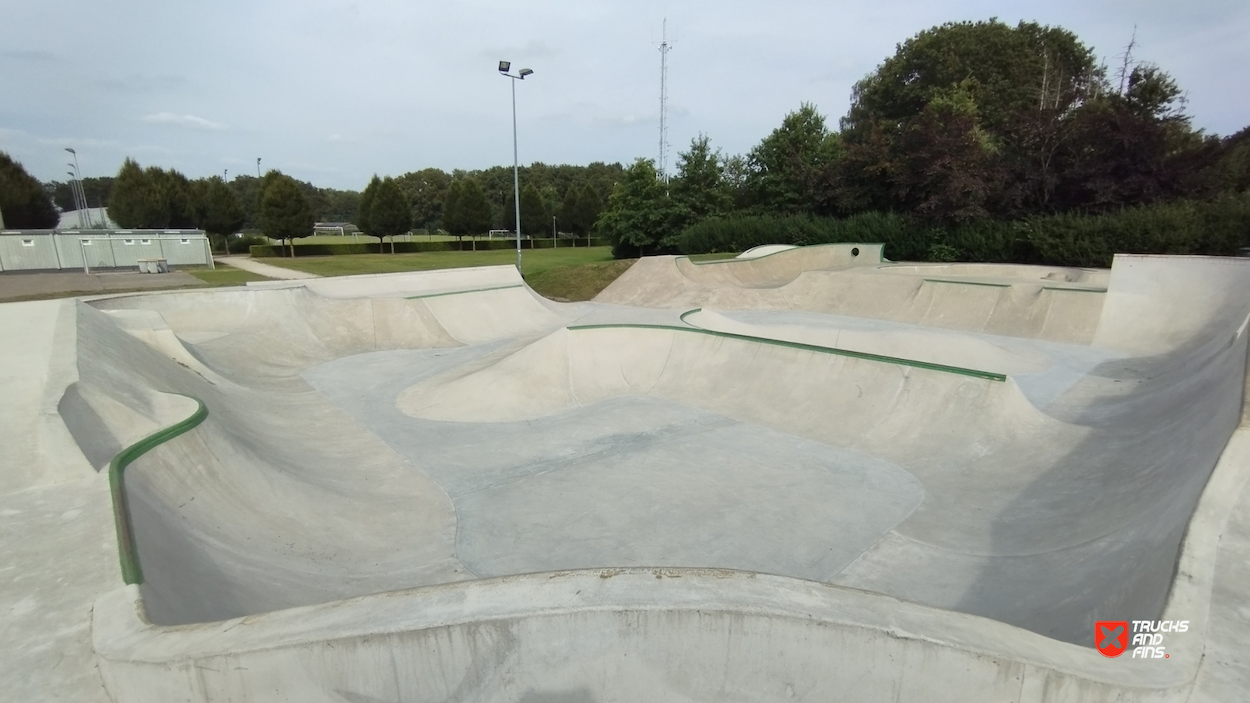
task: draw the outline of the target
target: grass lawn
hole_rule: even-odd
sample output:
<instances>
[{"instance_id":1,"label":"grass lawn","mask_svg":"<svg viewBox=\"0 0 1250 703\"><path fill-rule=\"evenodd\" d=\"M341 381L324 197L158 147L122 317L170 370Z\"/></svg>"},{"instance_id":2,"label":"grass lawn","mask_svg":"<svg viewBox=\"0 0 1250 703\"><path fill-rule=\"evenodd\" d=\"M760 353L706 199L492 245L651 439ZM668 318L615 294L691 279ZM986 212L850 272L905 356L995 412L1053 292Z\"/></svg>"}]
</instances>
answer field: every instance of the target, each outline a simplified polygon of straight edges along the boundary
<instances>
[{"instance_id":1,"label":"grass lawn","mask_svg":"<svg viewBox=\"0 0 1250 703\"><path fill-rule=\"evenodd\" d=\"M528 284L537 292L551 299L561 301L582 301L591 299L627 270L636 260L614 260L609 247L563 248L524 250L522 254L522 270ZM364 254L316 257L278 258L267 257L259 260L269 264L326 276L430 270L450 268L511 264L515 262L515 250L429 252L398 254ZM696 262L734 258L733 252L692 256Z\"/></svg>"},{"instance_id":2,"label":"grass lawn","mask_svg":"<svg viewBox=\"0 0 1250 703\"><path fill-rule=\"evenodd\" d=\"M635 263L637 259L624 259L574 266L553 267L526 277L527 283L537 292L547 298L561 302L573 302L590 300L605 288Z\"/></svg>"},{"instance_id":3,"label":"grass lawn","mask_svg":"<svg viewBox=\"0 0 1250 703\"><path fill-rule=\"evenodd\" d=\"M223 265L221 265L214 269L202 268L183 268L179 269L213 286L240 286L252 281L271 280L263 276L247 271Z\"/></svg>"},{"instance_id":4,"label":"grass lawn","mask_svg":"<svg viewBox=\"0 0 1250 703\"><path fill-rule=\"evenodd\" d=\"M481 266L514 264L516 259L516 250L491 250L487 251L449 251L391 254L362 254L337 256L284 258L268 257L257 260L264 263L326 276L398 272ZM612 262L610 247L592 247L584 248L568 247L563 248L524 250L522 254L522 272L527 278L555 268Z\"/></svg>"}]
</instances>

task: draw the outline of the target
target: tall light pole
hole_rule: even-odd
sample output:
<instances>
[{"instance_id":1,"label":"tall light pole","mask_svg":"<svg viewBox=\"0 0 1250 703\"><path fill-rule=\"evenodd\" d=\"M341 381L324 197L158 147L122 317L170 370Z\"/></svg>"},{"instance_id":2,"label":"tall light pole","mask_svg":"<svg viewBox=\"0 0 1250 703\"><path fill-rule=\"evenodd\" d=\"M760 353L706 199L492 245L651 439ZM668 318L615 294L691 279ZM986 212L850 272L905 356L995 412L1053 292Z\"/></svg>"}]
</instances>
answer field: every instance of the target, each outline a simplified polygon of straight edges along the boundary
<instances>
[{"instance_id":1,"label":"tall light pole","mask_svg":"<svg viewBox=\"0 0 1250 703\"><path fill-rule=\"evenodd\" d=\"M77 188L74 172L71 170L66 172L69 177L69 185L73 199L78 221L77 226L83 228L81 197ZM66 164L70 166L72 170L72 164Z\"/></svg>"},{"instance_id":2,"label":"tall light pole","mask_svg":"<svg viewBox=\"0 0 1250 703\"><path fill-rule=\"evenodd\" d=\"M82 187L80 171L77 160L76 151L72 148L65 148L65 150L73 155L73 164L66 164L74 168L74 174L69 174L77 180L77 190L75 198L79 216L79 226L82 226L84 212L87 218L86 228L90 228L92 225L90 214L87 209L85 192ZM70 188L74 188L73 181Z\"/></svg>"},{"instance_id":3,"label":"tall light pole","mask_svg":"<svg viewBox=\"0 0 1250 703\"><path fill-rule=\"evenodd\" d=\"M510 73L510 61L499 61L498 68L501 75L512 79L512 106L514 149L514 199L517 255L516 266L519 274L521 270L521 236L520 213L519 178L519 164L518 157L516 107L515 88L517 80L522 80L534 72L527 68L523 68L518 71L518 76Z\"/></svg>"},{"instance_id":4,"label":"tall light pole","mask_svg":"<svg viewBox=\"0 0 1250 703\"><path fill-rule=\"evenodd\" d=\"M261 177L261 157L257 157L256 161L257 163L257 167L258 179L262 178Z\"/></svg>"},{"instance_id":5,"label":"tall light pole","mask_svg":"<svg viewBox=\"0 0 1250 703\"><path fill-rule=\"evenodd\" d=\"M77 215L78 221L77 226L82 228L82 211L81 198L77 188L74 172L72 170L72 163L68 164L71 170L67 171L69 178L68 184L70 188L73 199L75 211Z\"/></svg>"}]
</instances>

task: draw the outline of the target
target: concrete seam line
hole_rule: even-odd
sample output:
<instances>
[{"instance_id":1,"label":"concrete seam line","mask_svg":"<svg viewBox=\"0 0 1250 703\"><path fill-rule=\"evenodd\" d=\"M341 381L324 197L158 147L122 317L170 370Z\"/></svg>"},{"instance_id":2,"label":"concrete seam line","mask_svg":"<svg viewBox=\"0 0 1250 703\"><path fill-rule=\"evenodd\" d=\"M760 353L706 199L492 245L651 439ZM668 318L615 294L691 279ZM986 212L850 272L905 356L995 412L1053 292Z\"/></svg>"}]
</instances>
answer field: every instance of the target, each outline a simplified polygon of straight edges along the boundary
<instances>
[{"instance_id":1,"label":"concrete seam line","mask_svg":"<svg viewBox=\"0 0 1250 703\"><path fill-rule=\"evenodd\" d=\"M1005 374L882 355L833 348L788 341L723 332L694 327L681 327L673 325L645 324L594 324L569 326L565 329L572 331L630 328L664 330L693 333L797 349L884 363L900 365L985 379L993 381L1005 382L1007 378Z\"/></svg>"},{"instance_id":2,"label":"concrete seam line","mask_svg":"<svg viewBox=\"0 0 1250 703\"><path fill-rule=\"evenodd\" d=\"M1011 284L1005 284L969 281L953 280L929 278L923 278L924 282L935 283L942 283L958 285L972 285L989 287L1010 288Z\"/></svg>"},{"instance_id":3,"label":"concrete seam line","mask_svg":"<svg viewBox=\"0 0 1250 703\"><path fill-rule=\"evenodd\" d=\"M1042 290L1077 292L1092 293L1101 293L1105 294L1109 291L1104 288L1085 288L1069 287L1047 286L1043 286Z\"/></svg>"},{"instance_id":4,"label":"concrete seam line","mask_svg":"<svg viewBox=\"0 0 1250 703\"><path fill-rule=\"evenodd\" d=\"M155 447L196 427L208 416L208 410L200 399L180 394L174 394L189 398L197 402L197 409L187 418L153 433L124 449L113 458L109 466L109 481L114 513L122 577L126 584L143 584L143 578L138 556L125 489L124 474L126 468L141 456Z\"/></svg>"},{"instance_id":5,"label":"concrete seam line","mask_svg":"<svg viewBox=\"0 0 1250 703\"><path fill-rule=\"evenodd\" d=\"M523 287L523 284L511 284L509 285L499 286L476 289L457 291L452 291L439 293L418 295L414 296L406 296L405 299L411 300L465 294L517 288Z\"/></svg>"}]
</instances>

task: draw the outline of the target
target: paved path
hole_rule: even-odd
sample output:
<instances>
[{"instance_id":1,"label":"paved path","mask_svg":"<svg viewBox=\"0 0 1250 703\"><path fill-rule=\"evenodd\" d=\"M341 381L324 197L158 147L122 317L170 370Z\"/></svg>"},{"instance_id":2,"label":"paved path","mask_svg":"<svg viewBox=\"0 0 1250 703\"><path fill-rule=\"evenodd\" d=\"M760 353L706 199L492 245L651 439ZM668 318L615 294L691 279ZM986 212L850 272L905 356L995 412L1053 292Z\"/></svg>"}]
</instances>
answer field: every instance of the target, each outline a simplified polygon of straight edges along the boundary
<instances>
[{"instance_id":1,"label":"paved path","mask_svg":"<svg viewBox=\"0 0 1250 703\"><path fill-rule=\"evenodd\" d=\"M310 273L288 269L259 262L248 257L242 256L217 256L213 258L216 263L237 268L274 279L295 280L315 278L319 278L320 276Z\"/></svg>"}]
</instances>

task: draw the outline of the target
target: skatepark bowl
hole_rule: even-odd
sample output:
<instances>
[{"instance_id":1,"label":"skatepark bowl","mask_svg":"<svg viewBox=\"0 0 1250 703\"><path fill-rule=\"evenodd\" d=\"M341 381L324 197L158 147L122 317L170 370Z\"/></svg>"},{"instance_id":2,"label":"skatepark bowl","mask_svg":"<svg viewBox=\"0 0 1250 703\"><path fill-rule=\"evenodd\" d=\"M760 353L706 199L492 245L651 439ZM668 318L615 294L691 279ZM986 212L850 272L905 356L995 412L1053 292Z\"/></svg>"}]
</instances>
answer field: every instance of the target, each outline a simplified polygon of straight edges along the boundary
<instances>
[{"instance_id":1,"label":"skatepark bowl","mask_svg":"<svg viewBox=\"0 0 1250 703\"><path fill-rule=\"evenodd\" d=\"M75 470L112 479L120 567L93 602L90 637L99 676L113 701L184 701L884 701L1192 700L1208 641L1219 536L1244 486L1241 429L1250 306L1250 261L1209 257L1117 256L1111 270L988 264L892 264L875 244L797 247L711 264L678 257L645 257L590 303L553 304L532 292L511 266L253 284L246 288L143 294L55 302L55 343L70 360L49 376L44 415L63 423L66 449L7 478L6 491L76 478ZM1168 639L1168 659L1106 658L1093 648L1095 621L1190 620L1189 632Z\"/></svg>"}]
</instances>

